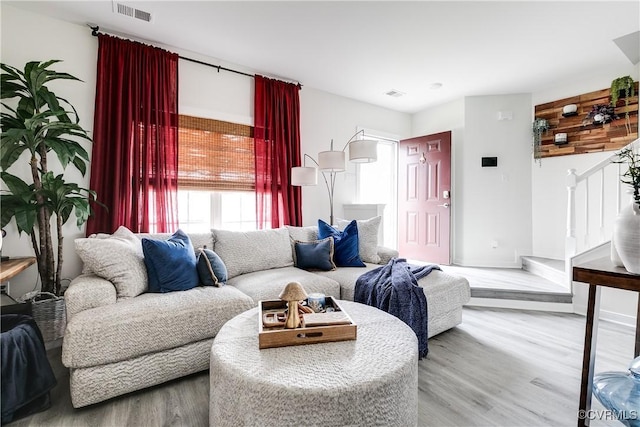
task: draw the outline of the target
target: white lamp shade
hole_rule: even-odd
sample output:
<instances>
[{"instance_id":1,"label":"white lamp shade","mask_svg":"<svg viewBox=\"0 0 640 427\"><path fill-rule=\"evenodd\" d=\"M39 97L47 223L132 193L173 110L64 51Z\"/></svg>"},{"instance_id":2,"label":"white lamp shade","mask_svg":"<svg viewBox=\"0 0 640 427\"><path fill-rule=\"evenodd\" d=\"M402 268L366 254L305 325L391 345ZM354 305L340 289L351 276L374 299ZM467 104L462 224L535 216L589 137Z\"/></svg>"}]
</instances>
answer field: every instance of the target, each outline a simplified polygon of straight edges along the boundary
<instances>
[{"instance_id":1,"label":"white lamp shade","mask_svg":"<svg viewBox=\"0 0 640 427\"><path fill-rule=\"evenodd\" d=\"M291 185L296 186L317 185L317 169L314 167L293 167L291 170Z\"/></svg>"},{"instance_id":2,"label":"white lamp shade","mask_svg":"<svg viewBox=\"0 0 640 427\"><path fill-rule=\"evenodd\" d=\"M335 172L341 172L345 170L345 165L346 157L344 151L326 151L318 153L318 161L319 167L322 171Z\"/></svg>"},{"instance_id":3,"label":"white lamp shade","mask_svg":"<svg viewBox=\"0 0 640 427\"><path fill-rule=\"evenodd\" d=\"M377 145L378 141L374 140L357 140L349 143L349 160L353 162L362 163L368 163L377 161Z\"/></svg>"}]
</instances>

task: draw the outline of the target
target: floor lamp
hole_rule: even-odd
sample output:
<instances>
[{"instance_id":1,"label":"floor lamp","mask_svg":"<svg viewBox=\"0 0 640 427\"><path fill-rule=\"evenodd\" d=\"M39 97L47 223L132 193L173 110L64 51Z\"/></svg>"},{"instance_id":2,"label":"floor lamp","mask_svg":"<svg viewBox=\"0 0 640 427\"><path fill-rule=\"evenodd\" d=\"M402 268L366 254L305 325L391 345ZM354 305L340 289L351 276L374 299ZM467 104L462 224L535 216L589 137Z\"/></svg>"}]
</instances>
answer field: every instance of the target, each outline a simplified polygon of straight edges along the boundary
<instances>
[{"instance_id":1,"label":"floor lamp","mask_svg":"<svg viewBox=\"0 0 640 427\"><path fill-rule=\"evenodd\" d=\"M330 224L334 225L334 195L336 174L346 170L345 151L349 146L349 160L358 163L368 163L377 161L377 140L355 139L360 134L364 135L364 130L360 130L349 139L341 151L333 150L333 140L331 140L330 151L318 152L318 161L304 153L303 162L303 166L291 168L291 185L298 186L317 185L318 179L318 168L321 172L328 192L330 207ZM306 166L306 161L308 157L316 166Z\"/></svg>"}]
</instances>

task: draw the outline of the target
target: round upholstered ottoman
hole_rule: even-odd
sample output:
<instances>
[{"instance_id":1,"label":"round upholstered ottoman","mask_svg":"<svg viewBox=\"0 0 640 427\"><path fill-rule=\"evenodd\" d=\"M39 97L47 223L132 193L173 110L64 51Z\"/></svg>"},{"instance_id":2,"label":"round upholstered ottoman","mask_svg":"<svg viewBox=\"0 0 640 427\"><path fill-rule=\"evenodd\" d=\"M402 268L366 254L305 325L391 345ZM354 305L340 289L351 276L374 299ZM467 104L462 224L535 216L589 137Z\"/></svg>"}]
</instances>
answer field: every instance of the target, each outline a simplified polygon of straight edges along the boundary
<instances>
[{"instance_id":1,"label":"round upholstered ottoman","mask_svg":"<svg viewBox=\"0 0 640 427\"><path fill-rule=\"evenodd\" d=\"M209 426L375 426L413 426L417 424L418 360L418 343L414 332L399 319L375 308L353 302L341 301L341 305L357 325L357 340L273 348L260 350L258 344L258 309L252 309L233 318L222 327L211 346Z\"/></svg>"}]
</instances>

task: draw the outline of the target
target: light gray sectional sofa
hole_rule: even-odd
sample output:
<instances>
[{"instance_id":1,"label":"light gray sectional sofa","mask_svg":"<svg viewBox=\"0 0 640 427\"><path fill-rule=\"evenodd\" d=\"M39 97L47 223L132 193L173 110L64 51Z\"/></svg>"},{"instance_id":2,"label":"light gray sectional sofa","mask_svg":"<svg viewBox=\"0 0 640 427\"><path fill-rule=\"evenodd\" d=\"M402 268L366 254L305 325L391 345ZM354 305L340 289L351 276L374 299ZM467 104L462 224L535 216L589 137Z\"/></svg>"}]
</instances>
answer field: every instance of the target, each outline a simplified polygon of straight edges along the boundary
<instances>
[{"instance_id":1,"label":"light gray sectional sofa","mask_svg":"<svg viewBox=\"0 0 640 427\"><path fill-rule=\"evenodd\" d=\"M224 262L229 275L226 287L199 287L181 292L132 294L121 280L136 271L142 274L136 240L130 238L135 255L127 255L121 240L103 250L103 243L90 239L77 239L76 248L85 262L85 272L72 282L65 294L67 313L67 327L63 343L62 362L70 371L70 388L73 407L78 408L193 373L208 369L211 343L223 324L234 316L255 306L260 299L276 299L287 282L299 281L308 293L317 292L352 301L356 279L363 273L380 265L368 263L362 268L342 267L326 272L310 272L293 267L292 240L309 241L317 238L317 227L288 227L279 229L244 232L214 230L210 233L189 235L195 248L206 246L216 252ZM462 306L471 298L467 279L436 270L418 282L427 296L430 337L461 323ZM116 264L118 257L137 258L126 270L111 276L91 256L101 256ZM396 251L378 247L381 265L397 255ZM170 235L137 235L138 239L147 236L166 239Z\"/></svg>"}]
</instances>

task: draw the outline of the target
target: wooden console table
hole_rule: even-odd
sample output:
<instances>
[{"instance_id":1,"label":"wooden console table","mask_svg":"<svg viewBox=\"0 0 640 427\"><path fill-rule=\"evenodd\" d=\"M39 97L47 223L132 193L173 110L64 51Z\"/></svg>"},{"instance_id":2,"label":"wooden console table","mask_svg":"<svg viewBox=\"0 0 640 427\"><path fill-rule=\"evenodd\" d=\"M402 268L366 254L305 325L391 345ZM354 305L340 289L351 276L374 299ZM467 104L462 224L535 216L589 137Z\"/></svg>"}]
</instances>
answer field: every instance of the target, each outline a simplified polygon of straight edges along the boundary
<instances>
[{"instance_id":1,"label":"wooden console table","mask_svg":"<svg viewBox=\"0 0 640 427\"><path fill-rule=\"evenodd\" d=\"M623 268L614 266L608 258L603 258L573 267L573 281L589 283L589 289L583 358L583 362L579 408L579 413L586 414L591 408L593 374L595 359L601 289L602 286L632 291L640 292L640 275L631 273ZM640 301L639 299L636 321L636 328L634 358L640 354ZM578 427L589 426L589 417L578 417Z\"/></svg>"},{"instance_id":2,"label":"wooden console table","mask_svg":"<svg viewBox=\"0 0 640 427\"><path fill-rule=\"evenodd\" d=\"M17 257L0 262L0 283L3 283L11 279L36 262L36 257Z\"/></svg>"}]
</instances>

